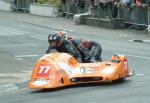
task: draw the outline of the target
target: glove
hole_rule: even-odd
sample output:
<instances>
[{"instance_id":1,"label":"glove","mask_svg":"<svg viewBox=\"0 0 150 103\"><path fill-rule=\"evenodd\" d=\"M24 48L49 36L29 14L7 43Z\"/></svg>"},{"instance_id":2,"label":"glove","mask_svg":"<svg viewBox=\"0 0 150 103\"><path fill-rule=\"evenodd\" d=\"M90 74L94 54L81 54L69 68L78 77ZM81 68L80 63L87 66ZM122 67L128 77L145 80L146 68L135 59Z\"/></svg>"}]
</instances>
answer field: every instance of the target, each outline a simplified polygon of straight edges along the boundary
<instances>
[{"instance_id":1,"label":"glove","mask_svg":"<svg viewBox=\"0 0 150 103\"><path fill-rule=\"evenodd\" d=\"M85 62L90 62L91 56L89 55L87 55L84 59Z\"/></svg>"},{"instance_id":2,"label":"glove","mask_svg":"<svg viewBox=\"0 0 150 103\"><path fill-rule=\"evenodd\" d=\"M95 58L93 56L90 60L90 63L92 63L96 62Z\"/></svg>"},{"instance_id":3,"label":"glove","mask_svg":"<svg viewBox=\"0 0 150 103\"><path fill-rule=\"evenodd\" d=\"M94 54L96 51L95 52L96 48L95 46L92 46L90 52L90 54Z\"/></svg>"},{"instance_id":4,"label":"glove","mask_svg":"<svg viewBox=\"0 0 150 103\"><path fill-rule=\"evenodd\" d=\"M49 53L51 48L50 47L46 50L45 54L48 54Z\"/></svg>"},{"instance_id":5,"label":"glove","mask_svg":"<svg viewBox=\"0 0 150 103\"><path fill-rule=\"evenodd\" d=\"M81 63L82 63L82 59L81 58L77 58L77 61Z\"/></svg>"},{"instance_id":6,"label":"glove","mask_svg":"<svg viewBox=\"0 0 150 103\"><path fill-rule=\"evenodd\" d=\"M48 50L47 49L45 54L54 53L55 52L59 52L55 49L51 49L53 48L49 47Z\"/></svg>"}]
</instances>

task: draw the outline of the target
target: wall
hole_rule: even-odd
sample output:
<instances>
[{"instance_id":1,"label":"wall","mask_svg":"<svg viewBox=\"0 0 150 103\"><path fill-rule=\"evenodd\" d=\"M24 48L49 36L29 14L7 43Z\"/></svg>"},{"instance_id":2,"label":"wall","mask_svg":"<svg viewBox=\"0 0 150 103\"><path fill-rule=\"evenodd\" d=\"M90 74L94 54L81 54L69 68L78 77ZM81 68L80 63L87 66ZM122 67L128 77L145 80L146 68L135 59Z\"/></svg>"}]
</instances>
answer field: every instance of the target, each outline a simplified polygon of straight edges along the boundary
<instances>
[{"instance_id":1,"label":"wall","mask_svg":"<svg viewBox=\"0 0 150 103\"><path fill-rule=\"evenodd\" d=\"M0 0L0 10L9 11L10 11L10 3L8 3L4 1L2 1Z\"/></svg>"},{"instance_id":2,"label":"wall","mask_svg":"<svg viewBox=\"0 0 150 103\"><path fill-rule=\"evenodd\" d=\"M34 4L30 4L30 13L33 14L37 15L46 16L56 17L58 14L58 8L56 6L50 5Z\"/></svg>"}]
</instances>

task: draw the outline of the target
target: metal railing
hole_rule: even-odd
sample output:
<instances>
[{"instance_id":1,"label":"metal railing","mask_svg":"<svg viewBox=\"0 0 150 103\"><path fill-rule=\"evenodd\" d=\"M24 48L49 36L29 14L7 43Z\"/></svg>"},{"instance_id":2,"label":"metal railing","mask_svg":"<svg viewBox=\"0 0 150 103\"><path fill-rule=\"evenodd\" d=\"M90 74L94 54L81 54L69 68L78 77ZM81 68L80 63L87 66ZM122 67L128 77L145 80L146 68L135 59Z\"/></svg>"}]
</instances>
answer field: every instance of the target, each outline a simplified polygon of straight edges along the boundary
<instances>
[{"instance_id":1,"label":"metal railing","mask_svg":"<svg viewBox=\"0 0 150 103\"><path fill-rule=\"evenodd\" d=\"M89 6L90 4L88 0L85 0L85 2L84 7L81 7L76 4L76 3L71 0L66 0L66 2L62 4L62 10L63 8L62 12L64 15L65 16L69 17L74 15L77 14L83 13L88 11Z\"/></svg>"},{"instance_id":2,"label":"metal railing","mask_svg":"<svg viewBox=\"0 0 150 103\"><path fill-rule=\"evenodd\" d=\"M94 9L98 12L94 12L94 17L98 19L99 20L103 20L103 19L111 21L112 18L122 18L124 20L124 24L130 24L129 29L133 27L137 28L138 29L147 29L147 28L150 24L150 7L136 6L129 7L127 6L122 5L118 6L114 6L113 3L109 2L110 3L106 3L105 5L100 3L96 9Z\"/></svg>"},{"instance_id":3,"label":"metal railing","mask_svg":"<svg viewBox=\"0 0 150 103\"><path fill-rule=\"evenodd\" d=\"M11 6L12 12L29 12L30 7L30 3L34 3L37 1L35 0L12 0L11 2Z\"/></svg>"},{"instance_id":4,"label":"metal railing","mask_svg":"<svg viewBox=\"0 0 150 103\"><path fill-rule=\"evenodd\" d=\"M146 29L150 24L150 7L145 6L141 5L142 6L137 6L131 5L131 6L118 3L119 4L115 4L112 2L105 2L97 3L99 4L95 7L90 8L90 4L86 5L84 9L79 8L78 6L70 2L68 2L68 3L64 5L64 10L63 12L67 14L65 15L69 15L74 16L72 15L85 12L89 11L88 10L89 7L91 11L91 17L96 19L100 21L101 20L111 21L114 18L119 19L123 19L124 23L125 24L129 24L129 27L127 28L133 28L131 27Z\"/></svg>"},{"instance_id":5,"label":"metal railing","mask_svg":"<svg viewBox=\"0 0 150 103\"><path fill-rule=\"evenodd\" d=\"M124 23L129 24L130 24L132 25L128 28L137 27L138 29L142 29L148 27L148 26L150 23L150 14L149 16L150 12L150 8L148 7L134 6L135 7L128 8L124 8L124 13L123 17L124 19Z\"/></svg>"}]
</instances>

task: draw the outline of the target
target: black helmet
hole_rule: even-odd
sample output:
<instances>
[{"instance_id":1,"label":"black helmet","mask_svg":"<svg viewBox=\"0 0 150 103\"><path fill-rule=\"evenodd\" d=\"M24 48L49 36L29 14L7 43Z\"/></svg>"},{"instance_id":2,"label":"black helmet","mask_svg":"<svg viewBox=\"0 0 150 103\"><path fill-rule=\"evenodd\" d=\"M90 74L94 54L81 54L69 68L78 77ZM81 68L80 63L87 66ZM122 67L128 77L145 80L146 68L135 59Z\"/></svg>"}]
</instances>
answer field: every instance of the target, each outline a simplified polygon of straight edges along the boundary
<instances>
[{"instance_id":1,"label":"black helmet","mask_svg":"<svg viewBox=\"0 0 150 103\"><path fill-rule=\"evenodd\" d=\"M61 40L61 35L60 37L59 32L55 31L55 32L50 33L48 37L48 41L51 42L52 41L56 41L58 44Z\"/></svg>"},{"instance_id":2,"label":"black helmet","mask_svg":"<svg viewBox=\"0 0 150 103\"><path fill-rule=\"evenodd\" d=\"M55 31L57 32L54 32L50 33L48 37L48 41L51 46L55 48L61 43L61 35L60 37L59 32ZM57 43L53 45L54 42L55 42Z\"/></svg>"}]
</instances>

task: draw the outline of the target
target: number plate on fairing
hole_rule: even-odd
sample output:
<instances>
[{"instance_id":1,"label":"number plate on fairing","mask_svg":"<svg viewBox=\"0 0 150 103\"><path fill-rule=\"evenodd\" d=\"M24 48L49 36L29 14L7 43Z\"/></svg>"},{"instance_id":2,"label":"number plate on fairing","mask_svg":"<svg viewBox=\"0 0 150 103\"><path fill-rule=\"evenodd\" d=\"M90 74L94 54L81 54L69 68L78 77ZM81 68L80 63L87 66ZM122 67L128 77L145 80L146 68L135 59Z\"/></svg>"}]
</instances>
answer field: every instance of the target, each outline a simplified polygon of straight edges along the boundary
<instances>
[{"instance_id":1,"label":"number plate on fairing","mask_svg":"<svg viewBox=\"0 0 150 103\"><path fill-rule=\"evenodd\" d=\"M37 71L37 76L40 77L49 77L50 72L51 68L51 66L49 65L39 65L39 67Z\"/></svg>"}]
</instances>

